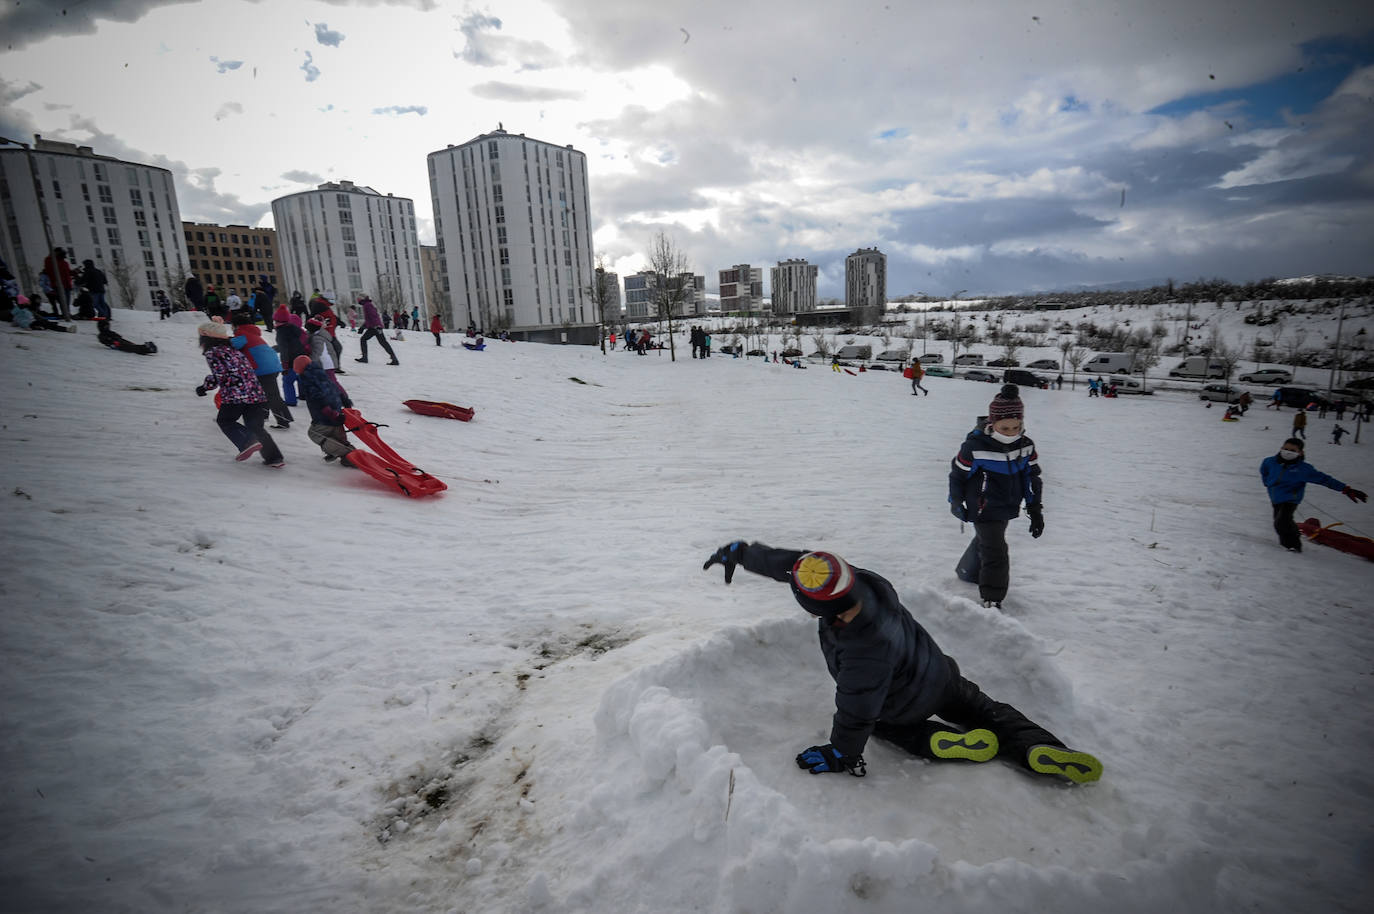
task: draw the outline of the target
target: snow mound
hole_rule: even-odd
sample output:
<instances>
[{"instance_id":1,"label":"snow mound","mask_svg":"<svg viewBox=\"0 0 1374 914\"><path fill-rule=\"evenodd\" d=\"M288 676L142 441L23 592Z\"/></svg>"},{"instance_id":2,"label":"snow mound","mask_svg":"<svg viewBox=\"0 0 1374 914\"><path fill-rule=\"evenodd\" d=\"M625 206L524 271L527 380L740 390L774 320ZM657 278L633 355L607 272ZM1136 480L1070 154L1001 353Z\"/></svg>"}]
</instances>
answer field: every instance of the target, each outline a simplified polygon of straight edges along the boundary
<instances>
[{"instance_id":1,"label":"snow mound","mask_svg":"<svg viewBox=\"0 0 1374 914\"><path fill-rule=\"evenodd\" d=\"M698 645L623 677L606 691L595 718L604 773L574 818L581 840L598 850L565 888L568 910L590 910L611 896L619 909L796 912L851 910L910 912L918 898L921 910L968 912L1052 905L1058 911L1155 911L1178 904L1198 910L1214 905L1219 862L1200 845L1168 840L1161 830L1136 820L1110 783L1075 789L1043 782L1007 765L930 764L876 740L868 745L869 777L810 776L797 769L791 757L806 745L826 742L833 690L815 641L814 623L805 618L787 618L719 631ZM937 614L944 628L998 661L1001 681L1067 701L1069 688L1033 637L1016 620L946 597L949 606ZM645 881L644 873L673 873L674 879Z\"/></svg>"}]
</instances>

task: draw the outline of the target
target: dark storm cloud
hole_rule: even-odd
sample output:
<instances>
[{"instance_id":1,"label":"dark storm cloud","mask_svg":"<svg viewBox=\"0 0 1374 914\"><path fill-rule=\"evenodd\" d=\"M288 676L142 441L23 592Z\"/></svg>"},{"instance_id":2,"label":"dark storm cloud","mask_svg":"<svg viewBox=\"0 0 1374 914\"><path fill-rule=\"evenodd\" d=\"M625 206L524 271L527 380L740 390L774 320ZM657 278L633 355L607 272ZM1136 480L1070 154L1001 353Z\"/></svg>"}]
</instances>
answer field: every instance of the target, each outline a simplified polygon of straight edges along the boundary
<instances>
[{"instance_id":1,"label":"dark storm cloud","mask_svg":"<svg viewBox=\"0 0 1374 914\"><path fill-rule=\"evenodd\" d=\"M116 136L102 131L93 118L72 117L70 130L49 137L92 147L97 154L168 169L173 174L182 220L222 224L238 224L255 225L270 209L270 202L245 203L237 195L219 192L214 185L222 170L215 167L195 167L159 154L152 154L130 146Z\"/></svg>"},{"instance_id":2,"label":"dark storm cloud","mask_svg":"<svg viewBox=\"0 0 1374 914\"><path fill-rule=\"evenodd\" d=\"M128 23L135 22L152 9L192 2L197 0L69 0L63 3L10 0L0 10L0 35L4 35L7 49L18 49L36 41L55 36L92 34L96 31L98 20ZM437 0L323 0L332 5L400 5L427 11L437 8Z\"/></svg>"}]
</instances>

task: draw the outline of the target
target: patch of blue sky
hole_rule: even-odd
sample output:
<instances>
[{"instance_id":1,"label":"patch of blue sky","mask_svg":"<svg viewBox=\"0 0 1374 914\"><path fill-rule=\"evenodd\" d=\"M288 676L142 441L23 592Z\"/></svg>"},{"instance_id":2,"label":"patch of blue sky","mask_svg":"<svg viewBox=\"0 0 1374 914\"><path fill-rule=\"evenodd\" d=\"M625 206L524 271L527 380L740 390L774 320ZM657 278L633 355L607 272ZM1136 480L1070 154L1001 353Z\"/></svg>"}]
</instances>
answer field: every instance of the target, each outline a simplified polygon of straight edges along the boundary
<instances>
[{"instance_id":1,"label":"patch of blue sky","mask_svg":"<svg viewBox=\"0 0 1374 914\"><path fill-rule=\"evenodd\" d=\"M1326 38L1307 43L1302 47L1304 63L1293 72L1250 86L1191 95L1158 106L1147 113L1172 117L1183 117L1196 111L1228 106L1241 106L1256 127L1283 124L1284 114L1300 115L1308 113L1328 97L1354 70L1374 64L1374 33L1365 36Z\"/></svg>"},{"instance_id":2,"label":"patch of blue sky","mask_svg":"<svg viewBox=\"0 0 1374 914\"><path fill-rule=\"evenodd\" d=\"M1068 95L1063 98L1058 110L1061 112L1070 112L1089 111L1089 104L1072 95Z\"/></svg>"},{"instance_id":3,"label":"patch of blue sky","mask_svg":"<svg viewBox=\"0 0 1374 914\"><path fill-rule=\"evenodd\" d=\"M910 135L909 129L904 127L895 127L879 132L878 139L883 140L902 139Z\"/></svg>"}]
</instances>

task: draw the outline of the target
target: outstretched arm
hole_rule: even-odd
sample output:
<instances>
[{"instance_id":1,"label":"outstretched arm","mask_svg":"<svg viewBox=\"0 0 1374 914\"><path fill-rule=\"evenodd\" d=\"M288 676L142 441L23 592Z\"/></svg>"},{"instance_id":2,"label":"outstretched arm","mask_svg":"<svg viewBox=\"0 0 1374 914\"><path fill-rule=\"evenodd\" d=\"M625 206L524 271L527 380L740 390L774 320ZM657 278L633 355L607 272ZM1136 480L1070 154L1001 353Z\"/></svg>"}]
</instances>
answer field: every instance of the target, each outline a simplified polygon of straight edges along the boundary
<instances>
[{"instance_id":1,"label":"outstretched arm","mask_svg":"<svg viewBox=\"0 0 1374 914\"><path fill-rule=\"evenodd\" d=\"M776 549L760 543L748 543L738 540L723 546L709 557L703 566L703 571L718 563L725 567L725 583L731 583L735 568L742 565L748 571L782 582L789 581L792 567L803 552L798 550Z\"/></svg>"}]
</instances>

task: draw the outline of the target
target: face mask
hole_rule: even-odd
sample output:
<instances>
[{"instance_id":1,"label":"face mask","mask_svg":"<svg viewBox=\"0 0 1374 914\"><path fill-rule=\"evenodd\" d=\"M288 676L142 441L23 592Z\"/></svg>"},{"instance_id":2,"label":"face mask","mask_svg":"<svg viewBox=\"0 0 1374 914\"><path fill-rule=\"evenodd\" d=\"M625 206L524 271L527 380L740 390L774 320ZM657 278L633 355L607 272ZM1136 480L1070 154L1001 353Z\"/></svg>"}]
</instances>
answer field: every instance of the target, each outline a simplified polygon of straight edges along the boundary
<instances>
[{"instance_id":1,"label":"face mask","mask_svg":"<svg viewBox=\"0 0 1374 914\"><path fill-rule=\"evenodd\" d=\"M1299 459L1302 455L1300 452L1289 449L1284 449L1279 452L1279 458L1285 461L1293 461Z\"/></svg>"},{"instance_id":2,"label":"face mask","mask_svg":"<svg viewBox=\"0 0 1374 914\"><path fill-rule=\"evenodd\" d=\"M1004 444L1010 444L1015 442L1021 438L1021 435L1008 436L995 431L990 432L992 439Z\"/></svg>"}]
</instances>

